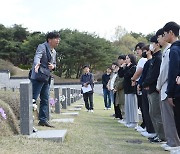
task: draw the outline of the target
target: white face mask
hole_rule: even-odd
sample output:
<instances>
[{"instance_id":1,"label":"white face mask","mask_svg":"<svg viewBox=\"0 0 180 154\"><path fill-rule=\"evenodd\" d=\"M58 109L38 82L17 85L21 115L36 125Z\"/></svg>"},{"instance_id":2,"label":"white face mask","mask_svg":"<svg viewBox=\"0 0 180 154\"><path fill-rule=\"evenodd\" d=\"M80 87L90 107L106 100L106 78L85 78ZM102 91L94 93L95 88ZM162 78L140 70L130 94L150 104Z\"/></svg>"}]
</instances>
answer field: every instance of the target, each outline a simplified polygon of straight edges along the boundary
<instances>
[{"instance_id":1,"label":"white face mask","mask_svg":"<svg viewBox=\"0 0 180 154\"><path fill-rule=\"evenodd\" d=\"M150 44L149 49L150 51L154 52L155 48L154 48L153 44Z\"/></svg>"}]
</instances>

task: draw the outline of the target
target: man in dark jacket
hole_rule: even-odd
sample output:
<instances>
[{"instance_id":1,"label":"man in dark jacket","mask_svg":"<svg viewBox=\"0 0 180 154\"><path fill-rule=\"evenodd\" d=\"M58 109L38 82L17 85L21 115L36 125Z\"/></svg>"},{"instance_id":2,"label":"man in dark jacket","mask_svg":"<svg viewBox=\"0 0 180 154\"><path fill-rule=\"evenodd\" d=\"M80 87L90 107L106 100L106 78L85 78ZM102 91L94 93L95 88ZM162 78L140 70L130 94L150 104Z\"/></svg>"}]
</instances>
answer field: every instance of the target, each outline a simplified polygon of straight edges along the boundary
<instances>
[{"instance_id":1,"label":"man in dark jacket","mask_svg":"<svg viewBox=\"0 0 180 154\"><path fill-rule=\"evenodd\" d=\"M103 74L102 77L103 90L104 100L105 107L104 110L107 110L111 108L111 104L110 91L108 90L107 85L110 79L111 72L111 68L109 66L106 71L107 72Z\"/></svg>"},{"instance_id":2,"label":"man in dark jacket","mask_svg":"<svg viewBox=\"0 0 180 154\"><path fill-rule=\"evenodd\" d=\"M180 84L179 86L176 82L177 75L178 77L180 74L180 42L178 39L180 27L177 23L173 22L169 22L163 27L164 33L164 40L172 44L170 48L169 59L169 64L168 81L167 92L166 92L168 96L168 101L173 108L174 106L174 114L176 126L179 138L180 136Z\"/></svg>"},{"instance_id":3,"label":"man in dark jacket","mask_svg":"<svg viewBox=\"0 0 180 154\"><path fill-rule=\"evenodd\" d=\"M93 94L94 82L94 78L92 73L90 73L90 69L88 65L86 65L83 67L84 73L81 77L80 81L82 85L82 89L83 97L85 104L85 106L88 112L93 112Z\"/></svg>"},{"instance_id":4,"label":"man in dark jacket","mask_svg":"<svg viewBox=\"0 0 180 154\"><path fill-rule=\"evenodd\" d=\"M153 53L149 68L147 73L146 80L145 78L143 85L142 83L143 88L147 89L148 91L149 109L150 116L155 130L155 132L157 135L158 136L151 139L149 140L152 142L160 142L165 140L164 130L163 127L161 114L160 105L160 98L159 93L156 89L157 81L159 75L161 62L162 60L162 54L160 48L160 46L157 39L157 36L153 36L150 41L151 41L150 47L149 48Z\"/></svg>"}]
</instances>

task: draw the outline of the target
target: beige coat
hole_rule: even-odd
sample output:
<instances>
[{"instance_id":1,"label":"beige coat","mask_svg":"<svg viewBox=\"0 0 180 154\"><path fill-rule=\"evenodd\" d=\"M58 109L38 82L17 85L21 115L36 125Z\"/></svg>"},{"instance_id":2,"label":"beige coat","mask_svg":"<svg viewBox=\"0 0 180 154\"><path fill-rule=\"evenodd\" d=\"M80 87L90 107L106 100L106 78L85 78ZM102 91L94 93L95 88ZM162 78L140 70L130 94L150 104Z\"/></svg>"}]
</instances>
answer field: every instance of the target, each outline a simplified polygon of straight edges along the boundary
<instances>
[{"instance_id":1,"label":"beige coat","mask_svg":"<svg viewBox=\"0 0 180 154\"><path fill-rule=\"evenodd\" d=\"M120 76L117 76L114 83L114 89L118 91L116 91L116 96L115 105L119 105L118 104L121 106L125 105L124 104L124 95L123 84L123 80L125 79L118 77Z\"/></svg>"}]
</instances>

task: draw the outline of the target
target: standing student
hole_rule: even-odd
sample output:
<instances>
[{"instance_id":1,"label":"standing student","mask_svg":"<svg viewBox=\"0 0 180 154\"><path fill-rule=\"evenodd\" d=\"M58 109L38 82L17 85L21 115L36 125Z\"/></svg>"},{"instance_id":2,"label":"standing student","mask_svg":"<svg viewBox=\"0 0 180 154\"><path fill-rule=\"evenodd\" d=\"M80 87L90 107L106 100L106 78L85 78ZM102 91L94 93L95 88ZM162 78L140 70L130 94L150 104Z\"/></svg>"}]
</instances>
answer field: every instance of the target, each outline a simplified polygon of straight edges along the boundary
<instances>
[{"instance_id":1,"label":"standing student","mask_svg":"<svg viewBox=\"0 0 180 154\"><path fill-rule=\"evenodd\" d=\"M111 108L111 103L110 92L107 87L107 85L110 79L111 72L111 68L109 66L106 71L107 72L103 74L102 77L103 90L104 102L105 107L104 110L109 110L107 109Z\"/></svg>"},{"instance_id":2,"label":"standing student","mask_svg":"<svg viewBox=\"0 0 180 154\"><path fill-rule=\"evenodd\" d=\"M142 133L140 134L146 137L149 137L154 138L152 137L156 136L154 129L149 113L149 102L147 96L147 90L143 88L142 87L142 83L145 81L147 74L150 64L150 62L152 58L152 51L149 50L149 45L146 46L142 48L143 52L142 55L144 55L144 57L147 57L148 61L145 63L142 74L138 82L138 86L137 87L138 91L141 90L142 92L142 111L144 116L144 120L146 128L144 131L139 131Z\"/></svg>"},{"instance_id":3,"label":"standing student","mask_svg":"<svg viewBox=\"0 0 180 154\"><path fill-rule=\"evenodd\" d=\"M169 59L169 65L168 80L167 91L166 91L168 98L168 103L173 107L174 111L174 115L177 131L180 138L180 85L177 84L176 81L177 76L180 75L180 42L178 39L180 27L177 23L173 22L169 22L163 27L164 33L164 40L172 44L170 48Z\"/></svg>"},{"instance_id":4,"label":"standing student","mask_svg":"<svg viewBox=\"0 0 180 154\"><path fill-rule=\"evenodd\" d=\"M159 75L161 62L162 60L162 54L160 48L161 47L157 40L157 36L152 36L151 39L150 49L153 53L152 58L150 62L150 66L145 80L142 86L146 89L148 90L149 109L149 111L154 128L157 135L157 137L151 138L150 141L153 142L160 142L165 141L164 129L163 126L161 114L160 105L160 97L159 93L156 89L157 81Z\"/></svg>"},{"instance_id":5,"label":"standing student","mask_svg":"<svg viewBox=\"0 0 180 154\"><path fill-rule=\"evenodd\" d=\"M134 74L136 70L136 59L134 55L132 54L130 54L126 56L126 65L121 65L119 73L119 77L124 77L123 85L125 97L125 109L126 125L127 127L134 128L136 127L139 120L138 117L138 107L137 103L136 88L135 86L132 86L131 81L131 79Z\"/></svg>"},{"instance_id":6,"label":"standing student","mask_svg":"<svg viewBox=\"0 0 180 154\"><path fill-rule=\"evenodd\" d=\"M142 57L145 55L142 55L143 51L142 53L142 49L145 45L146 44L139 42L141 43L139 43L135 46L135 50L137 54L138 57L140 58L137 64L136 71L132 78L131 77L132 84L133 86L137 85L138 81L140 78L141 77L144 65L146 63L147 59L147 57ZM144 117L142 109L142 91L140 90L138 91L137 91L138 107L141 111L142 115L142 121L141 125L136 127L135 129L138 131L143 131L145 127Z\"/></svg>"},{"instance_id":7,"label":"standing student","mask_svg":"<svg viewBox=\"0 0 180 154\"><path fill-rule=\"evenodd\" d=\"M80 81L82 85L82 87L86 87L86 89L89 85L90 87L89 91L85 92L84 93L82 89L83 97L85 104L85 106L88 112L94 112L93 99L93 95L94 81L94 77L92 73L90 73L90 69L88 65L85 65L83 68L84 73L81 77Z\"/></svg>"},{"instance_id":8,"label":"standing student","mask_svg":"<svg viewBox=\"0 0 180 154\"><path fill-rule=\"evenodd\" d=\"M115 61L113 64L112 62L111 70L112 68L112 72L110 78L110 79L107 85L109 92L110 90L111 103L115 104L114 103L114 83L117 76L117 72L115 70L116 66L118 66L118 65ZM108 108L111 109L111 106Z\"/></svg>"},{"instance_id":9,"label":"standing student","mask_svg":"<svg viewBox=\"0 0 180 154\"><path fill-rule=\"evenodd\" d=\"M33 100L34 98L35 102L40 94L40 100L39 117L39 121L38 125L42 126L53 127L49 122L49 115L48 117L49 111L49 100L50 82L51 77L49 75L49 81L47 82L38 80L37 77L39 70L39 69L41 66L47 70L51 71L55 69L56 65L56 52L54 48L58 46L60 39L60 37L58 33L54 32L51 32L47 34L46 38L46 42L43 42L45 43L39 45L37 49L35 54L34 59L32 70L31 79L33 91Z\"/></svg>"},{"instance_id":10,"label":"standing student","mask_svg":"<svg viewBox=\"0 0 180 154\"><path fill-rule=\"evenodd\" d=\"M115 101L114 105L115 117L121 119L117 122L125 124L124 123L126 122L123 120L122 111L124 111L124 97L123 82L124 79L119 77L120 76L117 76L114 84ZM117 64L118 62L119 67L125 63L126 56L124 55L120 55L118 58ZM118 72L119 74L119 69Z\"/></svg>"},{"instance_id":11,"label":"standing student","mask_svg":"<svg viewBox=\"0 0 180 154\"><path fill-rule=\"evenodd\" d=\"M169 61L169 56L170 48L171 44L167 43L164 39L164 35L163 37L164 32L163 29L159 29L156 33L157 38L158 36L158 41L161 46L162 46L163 50L162 57L162 61L160 69L160 73L157 81L157 85L156 87L157 89L160 93L161 97L161 101L160 105L161 109L162 120L164 127L165 136L167 141L167 143L162 145L162 147L166 150L170 150L175 148L176 147L180 146L180 140L178 136L175 124L174 117L173 108L168 102L167 94L165 93L167 88L168 80Z\"/></svg>"}]
</instances>

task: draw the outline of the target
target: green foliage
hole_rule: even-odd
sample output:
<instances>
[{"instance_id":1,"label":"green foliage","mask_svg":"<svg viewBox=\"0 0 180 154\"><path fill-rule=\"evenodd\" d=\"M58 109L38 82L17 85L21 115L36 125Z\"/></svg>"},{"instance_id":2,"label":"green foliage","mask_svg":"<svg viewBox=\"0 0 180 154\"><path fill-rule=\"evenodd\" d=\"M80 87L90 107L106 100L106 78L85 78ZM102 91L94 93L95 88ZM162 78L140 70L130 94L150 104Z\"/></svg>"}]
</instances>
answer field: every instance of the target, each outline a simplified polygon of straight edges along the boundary
<instances>
[{"instance_id":1,"label":"green foliage","mask_svg":"<svg viewBox=\"0 0 180 154\"><path fill-rule=\"evenodd\" d=\"M82 66L86 64L90 65L92 71L103 71L121 54L125 54L132 53L136 44L139 42L147 43L149 38L153 34L149 34L146 36L141 33L136 33L132 32L128 33L125 29L119 26L115 30L115 35L114 37L115 41L111 42L100 37L95 34L90 34L86 32L80 32L77 30L63 29L59 30L61 37L60 45L56 48L57 54L57 68L55 74L59 76L64 76L67 78L79 78L82 73ZM15 24L11 27L6 27L0 23L0 58L7 60L11 62L15 65L21 68L25 69L29 69L33 62L33 58L36 51L37 46L45 41L45 34L40 32L35 32L31 33L25 28L20 25Z\"/></svg>"}]
</instances>

